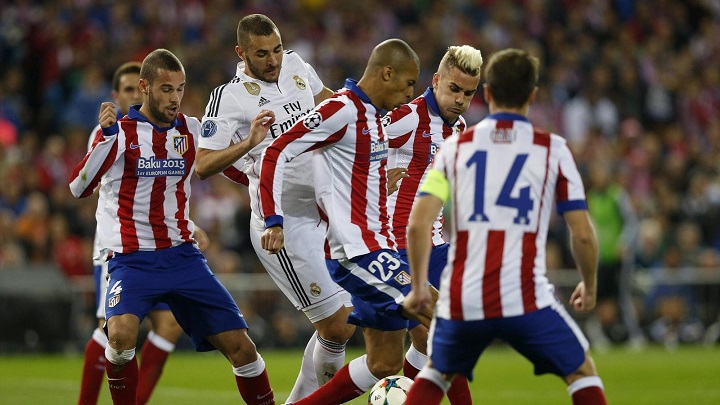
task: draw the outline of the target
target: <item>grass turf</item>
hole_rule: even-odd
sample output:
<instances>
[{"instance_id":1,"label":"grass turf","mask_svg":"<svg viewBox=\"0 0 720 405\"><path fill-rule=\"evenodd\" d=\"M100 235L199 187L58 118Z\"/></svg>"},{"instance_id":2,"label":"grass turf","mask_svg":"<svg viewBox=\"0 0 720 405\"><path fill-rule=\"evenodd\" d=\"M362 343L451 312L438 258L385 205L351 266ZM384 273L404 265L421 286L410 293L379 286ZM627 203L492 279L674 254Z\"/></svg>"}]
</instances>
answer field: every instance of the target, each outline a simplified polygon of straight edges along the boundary
<instances>
[{"instance_id":1,"label":"grass turf","mask_svg":"<svg viewBox=\"0 0 720 405\"><path fill-rule=\"evenodd\" d=\"M677 351L668 352L658 347L651 347L641 352L630 352L621 348L593 355L606 388L606 394L610 404L720 404L720 347L680 347ZM42 355L0 355L0 405L54 404L76 404L82 365L82 356ZM475 381L470 384L474 402L480 404L571 404L563 382L555 376L534 377L530 363L518 354L502 346L492 346L482 357L475 370ZM171 354L163 376L150 402L154 405L173 405L215 403L242 403L234 382L229 363L218 353L196 353L184 351ZM302 353L298 351L266 351L262 351L279 404L286 398L295 380ZM99 405L111 404L107 387L103 385ZM366 395L349 403L355 405L367 404ZM361 353L356 349L351 349L347 356L349 360Z\"/></svg>"}]
</instances>

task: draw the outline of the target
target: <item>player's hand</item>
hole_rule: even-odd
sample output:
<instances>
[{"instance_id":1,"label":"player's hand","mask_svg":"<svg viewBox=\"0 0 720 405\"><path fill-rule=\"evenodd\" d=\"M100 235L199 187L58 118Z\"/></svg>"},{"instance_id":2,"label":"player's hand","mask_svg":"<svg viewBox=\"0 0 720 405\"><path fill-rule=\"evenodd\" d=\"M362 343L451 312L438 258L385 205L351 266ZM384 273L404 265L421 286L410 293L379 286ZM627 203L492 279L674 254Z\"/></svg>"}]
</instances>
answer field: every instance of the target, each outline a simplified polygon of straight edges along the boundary
<instances>
[{"instance_id":1,"label":"player's hand","mask_svg":"<svg viewBox=\"0 0 720 405\"><path fill-rule=\"evenodd\" d=\"M588 312L592 310L596 305L596 297L594 293L591 294L586 288L584 282L581 281L576 287L572 294L570 298L569 303L576 311L581 312Z\"/></svg>"},{"instance_id":2,"label":"player's hand","mask_svg":"<svg viewBox=\"0 0 720 405\"><path fill-rule=\"evenodd\" d=\"M261 110L256 117L252 120L248 136L244 141L251 148L255 146L264 140L270 127L275 121L275 113L270 110Z\"/></svg>"},{"instance_id":3,"label":"player's hand","mask_svg":"<svg viewBox=\"0 0 720 405\"><path fill-rule=\"evenodd\" d=\"M270 254L275 254L279 252L284 246L284 232L282 227L278 226L274 226L266 229L263 233L261 237L261 244L262 248L266 250Z\"/></svg>"},{"instance_id":4,"label":"player's hand","mask_svg":"<svg viewBox=\"0 0 720 405\"><path fill-rule=\"evenodd\" d=\"M101 128L107 128L111 126L117 122L117 108L115 104L111 102L103 102L101 105L99 114L98 119Z\"/></svg>"},{"instance_id":5,"label":"player's hand","mask_svg":"<svg viewBox=\"0 0 720 405\"><path fill-rule=\"evenodd\" d=\"M195 226L193 237L198 246L198 249L205 250L210 244L210 240L206 232L202 228Z\"/></svg>"},{"instance_id":6,"label":"player's hand","mask_svg":"<svg viewBox=\"0 0 720 405\"><path fill-rule=\"evenodd\" d=\"M399 189L399 182L401 179L409 177L407 173L407 169L402 167L387 169L387 194L390 195Z\"/></svg>"},{"instance_id":7,"label":"player's hand","mask_svg":"<svg viewBox=\"0 0 720 405\"><path fill-rule=\"evenodd\" d=\"M417 288L413 288L402 303L403 308L412 315L420 315L427 312L428 310L432 310L433 304L432 296L430 290L430 285Z\"/></svg>"}]
</instances>

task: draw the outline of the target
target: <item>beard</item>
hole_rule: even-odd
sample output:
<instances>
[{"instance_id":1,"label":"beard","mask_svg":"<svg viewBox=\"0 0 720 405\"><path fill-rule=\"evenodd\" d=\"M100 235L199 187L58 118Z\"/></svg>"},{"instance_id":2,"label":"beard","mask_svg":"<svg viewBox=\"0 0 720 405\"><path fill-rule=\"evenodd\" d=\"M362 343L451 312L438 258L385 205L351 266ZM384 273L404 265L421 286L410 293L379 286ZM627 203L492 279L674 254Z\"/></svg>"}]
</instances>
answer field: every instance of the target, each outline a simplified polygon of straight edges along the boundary
<instances>
[{"instance_id":1,"label":"beard","mask_svg":"<svg viewBox=\"0 0 720 405\"><path fill-rule=\"evenodd\" d=\"M249 58L244 62L252 74L259 79L269 83L273 83L278 81L279 75L281 68L281 64L276 65L277 73L274 78L269 78L263 71L259 69L253 64Z\"/></svg>"},{"instance_id":2,"label":"beard","mask_svg":"<svg viewBox=\"0 0 720 405\"><path fill-rule=\"evenodd\" d=\"M148 93L148 109L153 119L166 124L172 124L177 117L177 109L174 114L170 113L164 113L160 106L160 102L154 97L152 89ZM169 107L175 107L179 109L179 104L173 104Z\"/></svg>"}]
</instances>

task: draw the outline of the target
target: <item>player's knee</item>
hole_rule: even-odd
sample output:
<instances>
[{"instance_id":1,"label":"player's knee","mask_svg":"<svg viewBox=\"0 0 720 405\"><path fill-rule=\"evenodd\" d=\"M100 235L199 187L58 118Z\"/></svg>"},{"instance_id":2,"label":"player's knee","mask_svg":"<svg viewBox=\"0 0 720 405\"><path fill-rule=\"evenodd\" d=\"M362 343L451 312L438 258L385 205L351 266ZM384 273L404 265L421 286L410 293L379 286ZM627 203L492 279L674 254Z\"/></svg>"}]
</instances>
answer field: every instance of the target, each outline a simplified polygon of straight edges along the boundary
<instances>
[{"instance_id":1,"label":"player's knee","mask_svg":"<svg viewBox=\"0 0 720 405\"><path fill-rule=\"evenodd\" d=\"M418 325L409 331L410 338L413 346L421 353L426 354L427 352L428 329L422 325Z\"/></svg>"},{"instance_id":2,"label":"player's knee","mask_svg":"<svg viewBox=\"0 0 720 405\"><path fill-rule=\"evenodd\" d=\"M247 339L243 339L236 342L228 348L228 350L224 353L234 367L240 367L254 362L257 358L258 354L254 343L248 336Z\"/></svg>"},{"instance_id":3,"label":"player's knee","mask_svg":"<svg viewBox=\"0 0 720 405\"><path fill-rule=\"evenodd\" d=\"M597 372L592 357L586 352L585 360L578 369L569 375L565 377L566 382L568 385L577 380L581 378L592 376L596 376Z\"/></svg>"},{"instance_id":4,"label":"player's knee","mask_svg":"<svg viewBox=\"0 0 720 405\"><path fill-rule=\"evenodd\" d=\"M398 374L402 368L403 364L403 357L401 356L397 359L376 359L374 360L368 359L367 364L370 371L375 377L379 378L383 378L387 376L394 375Z\"/></svg>"},{"instance_id":5,"label":"player's knee","mask_svg":"<svg viewBox=\"0 0 720 405\"><path fill-rule=\"evenodd\" d=\"M113 364L118 365L123 365L131 361L135 355L135 348L127 350L122 350L113 348L109 343L105 349L105 356L108 361Z\"/></svg>"},{"instance_id":6,"label":"player's knee","mask_svg":"<svg viewBox=\"0 0 720 405\"><path fill-rule=\"evenodd\" d=\"M344 322L334 322L334 323L327 325L324 328L318 329L318 333L323 339L334 342L339 343L345 343L349 339L350 339L355 331L355 326Z\"/></svg>"}]
</instances>

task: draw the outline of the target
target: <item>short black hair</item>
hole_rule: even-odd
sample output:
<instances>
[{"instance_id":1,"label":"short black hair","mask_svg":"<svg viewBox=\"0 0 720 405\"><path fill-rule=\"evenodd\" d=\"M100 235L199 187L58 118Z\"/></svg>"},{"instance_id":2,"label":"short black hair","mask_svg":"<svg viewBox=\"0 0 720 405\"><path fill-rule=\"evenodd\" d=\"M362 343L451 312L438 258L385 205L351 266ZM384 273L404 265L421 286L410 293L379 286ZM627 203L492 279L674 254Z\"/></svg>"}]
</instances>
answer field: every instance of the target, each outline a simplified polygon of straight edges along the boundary
<instances>
[{"instance_id":1,"label":"short black hair","mask_svg":"<svg viewBox=\"0 0 720 405\"><path fill-rule=\"evenodd\" d=\"M140 79L146 80L152 84L159 75L159 70L165 70L173 72L184 72L183 66L179 59L171 52L166 49L161 48L151 52L144 60L140 72Z\"/></svg>"},{"instance_id":2,"label":"short black hair","mask_svg":"<svg viewBox=\"0 0 720 405\"><path fill-rule=\"evenodd\" d=\"M243 50L247 48L250 35L251 36L268 36L275 32L279 35L279 31L277 27L271 19L265 15L261 14L252 14L242 18L238 23L237 34L237 45Z\"/></svg>"},{"instance_id":3,"label":"short black hair","mask_svg":"<svg viewBox=\"0 0 720 405\"><path fill-rule=\"evenodd\" d=\"M493 53L485 69L485 79L496 105L508 108L519 108L526 104L530 96L537 85L539 74L539 60L524 50L510 48Z\"/></svg>"},{"instance_id":4,"label":"short black hair","mask_svg":"<svg viewBox=\"0 0 720 405\"><path fill-rule=\"evenodd\" d=\"M113 75L112 82L112 89L115 91L120 91L119 87L121 77L126 74L140 74L141 68L141 62L131 61L133 62L127 62L123 64L117 68Z\"/></svg>"}]
</instances>

